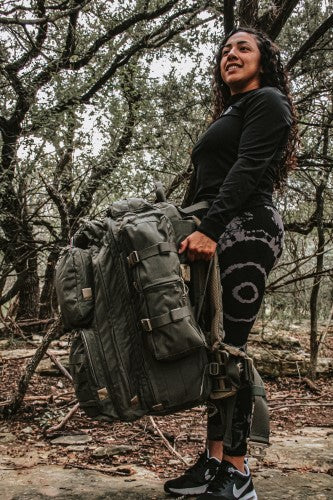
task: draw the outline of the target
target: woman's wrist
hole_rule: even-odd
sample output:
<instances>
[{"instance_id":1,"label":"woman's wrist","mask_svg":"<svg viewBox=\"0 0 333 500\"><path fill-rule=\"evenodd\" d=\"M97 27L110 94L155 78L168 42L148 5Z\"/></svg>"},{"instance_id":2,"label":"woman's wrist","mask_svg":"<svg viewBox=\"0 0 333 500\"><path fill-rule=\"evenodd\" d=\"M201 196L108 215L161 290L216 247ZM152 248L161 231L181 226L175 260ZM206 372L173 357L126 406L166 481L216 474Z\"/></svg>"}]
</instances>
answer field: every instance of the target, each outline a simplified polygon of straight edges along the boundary
<instances>
[{"instance_id":1,"label":"woman's wrist","mask_svg":"<svg viewBox=\"0 0 333 500\"><path fill-rule=\"evenodd\" d=\"M210 221L205 221L205 224L201 223L196 230L202 233L217 243L219 239L221 234L224 232L224 228L220 229L215 223L211 223Z\"/></svg>"}]
</instances>

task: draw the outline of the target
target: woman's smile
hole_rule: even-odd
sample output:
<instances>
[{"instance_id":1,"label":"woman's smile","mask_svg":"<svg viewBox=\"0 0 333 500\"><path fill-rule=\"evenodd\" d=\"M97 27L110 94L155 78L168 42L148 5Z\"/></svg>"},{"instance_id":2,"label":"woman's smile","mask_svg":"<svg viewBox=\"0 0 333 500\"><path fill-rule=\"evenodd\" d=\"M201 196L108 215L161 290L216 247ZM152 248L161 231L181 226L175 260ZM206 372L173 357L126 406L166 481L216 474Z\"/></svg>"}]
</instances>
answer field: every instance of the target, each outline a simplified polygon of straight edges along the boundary
<instances>
[{"instance_id":1,"label":"woman's smile","mask_svg":"<svg viewBox=\"0 0 333 500\"><path fill-rule=\"evenodd\" d=\"M226 66L226 70L229 74L230 72L231 71L236 70L241 67L240 65L232 63Z\"/></svg>"}]
</instances>

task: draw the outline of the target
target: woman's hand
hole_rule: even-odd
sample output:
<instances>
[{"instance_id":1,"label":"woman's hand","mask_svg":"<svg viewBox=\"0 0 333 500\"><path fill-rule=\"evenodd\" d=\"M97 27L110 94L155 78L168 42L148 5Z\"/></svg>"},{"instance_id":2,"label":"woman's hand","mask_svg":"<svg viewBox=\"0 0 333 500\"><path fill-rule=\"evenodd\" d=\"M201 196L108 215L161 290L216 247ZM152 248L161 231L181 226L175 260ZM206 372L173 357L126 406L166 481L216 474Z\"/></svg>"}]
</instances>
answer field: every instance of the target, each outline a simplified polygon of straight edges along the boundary
<instances>
[{"instance_id":1,"label":"woman's hand","mask_svg":"<svg viewBox=\"0 0 333 500\"><path fill-rule=\"evenodd\" d=\"M195 232L189 235L186 239L182 241L179 248L178 253L182 253L187 249L187 254L188 260L192 262L196 260L209 260L213 257L217 247L217 243L213 240L199 231L195 231Z\"/></svg>"}]
</instances>

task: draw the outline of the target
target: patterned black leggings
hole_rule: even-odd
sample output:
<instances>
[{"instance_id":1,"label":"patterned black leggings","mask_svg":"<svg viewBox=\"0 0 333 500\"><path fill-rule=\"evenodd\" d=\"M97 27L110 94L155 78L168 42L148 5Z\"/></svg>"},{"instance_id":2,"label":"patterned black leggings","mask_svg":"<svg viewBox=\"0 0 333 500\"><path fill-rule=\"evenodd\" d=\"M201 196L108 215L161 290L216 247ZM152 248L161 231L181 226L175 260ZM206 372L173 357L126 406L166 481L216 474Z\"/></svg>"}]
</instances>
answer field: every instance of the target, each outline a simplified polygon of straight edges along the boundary
<instances>
[{"instance_id":1,"label":"patterned black leggings","mask_svg":"<svg viewBox=\"0 0 333 500\"><path fill-rule=\"evenodd\" d=\"M284 230L282 221L279 214L272 206L262 206L245 211L231 221L219 240L218 249L223 295L222 299L224 320L225 342L238 347L245 347L249 334L258 313L264 294L266 281L269 273L280 256L282 251ZM233 418L232 443L232 448L224 449L224 453L231 456L241 456L246 454L247 446L247 438L249 434L252 410L252 400L249 387L245 387L238 392ZM207 436L208 440L223 440L220 411L208 417Z\"/></svg>"}]
</instances>

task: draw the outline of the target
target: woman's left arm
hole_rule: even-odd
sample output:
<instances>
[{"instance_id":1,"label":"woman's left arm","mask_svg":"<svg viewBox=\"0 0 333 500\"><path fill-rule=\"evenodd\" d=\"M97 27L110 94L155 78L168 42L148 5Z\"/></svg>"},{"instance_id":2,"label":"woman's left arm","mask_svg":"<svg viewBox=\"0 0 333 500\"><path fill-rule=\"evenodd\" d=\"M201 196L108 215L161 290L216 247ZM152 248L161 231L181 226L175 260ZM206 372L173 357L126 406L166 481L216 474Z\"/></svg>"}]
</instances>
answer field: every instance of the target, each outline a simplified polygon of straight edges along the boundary
<instances>
[{"instance_id":1,"label":"woman's left arm","mask_svg":"<svg viewBox=\"0 0 333 500\"><path fill-rule=\"evenodd\" d=\"M234 216L246 205L246 201L255 190L266 169L274 159L276 155L282 152L286 143L292 119L289 104L286 97L276 89L271 87L265 87L255 92L250 94L246 100L244 119L240 139L237 159L227 175L221 187L217 196L206 215L202 220L198 230L216 242Z\"/></svg>"}]
</instances>

